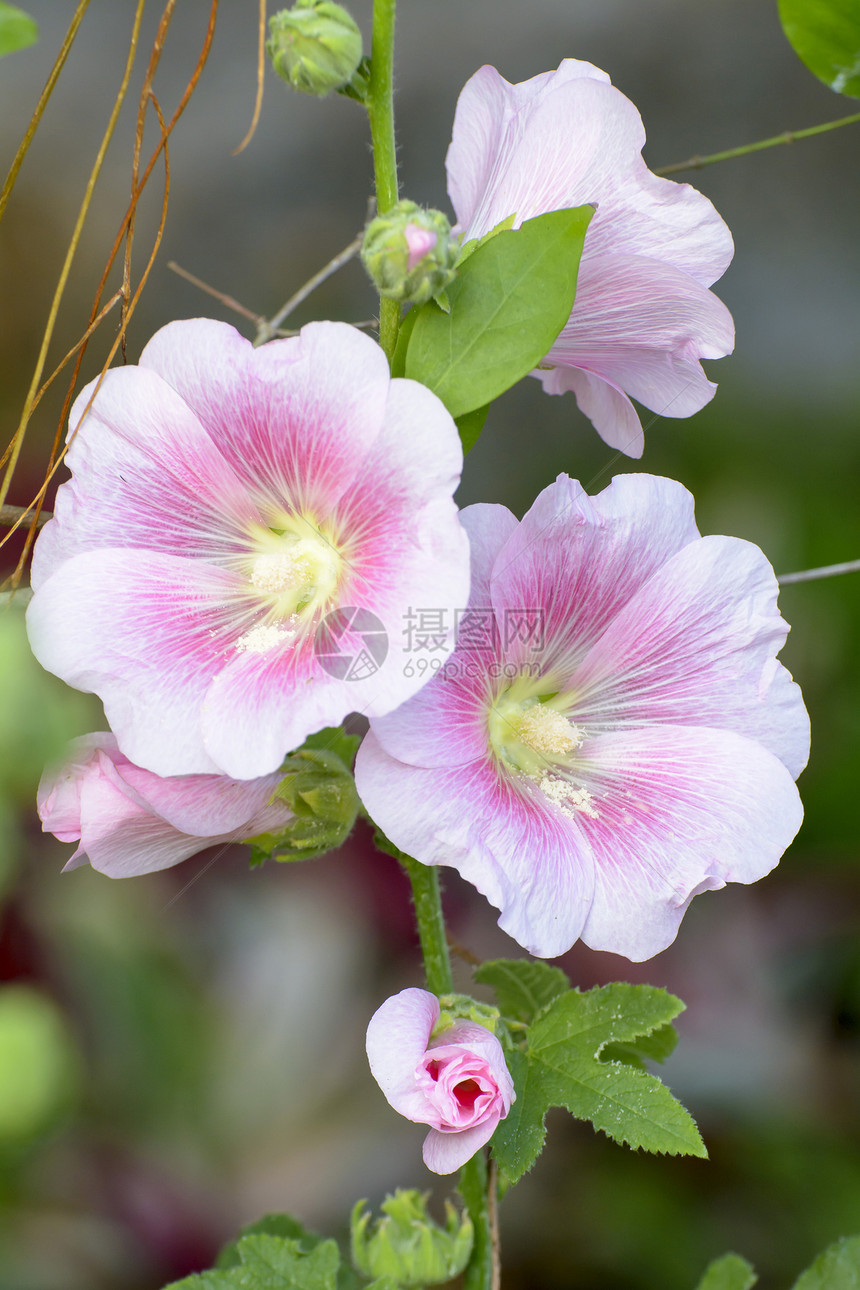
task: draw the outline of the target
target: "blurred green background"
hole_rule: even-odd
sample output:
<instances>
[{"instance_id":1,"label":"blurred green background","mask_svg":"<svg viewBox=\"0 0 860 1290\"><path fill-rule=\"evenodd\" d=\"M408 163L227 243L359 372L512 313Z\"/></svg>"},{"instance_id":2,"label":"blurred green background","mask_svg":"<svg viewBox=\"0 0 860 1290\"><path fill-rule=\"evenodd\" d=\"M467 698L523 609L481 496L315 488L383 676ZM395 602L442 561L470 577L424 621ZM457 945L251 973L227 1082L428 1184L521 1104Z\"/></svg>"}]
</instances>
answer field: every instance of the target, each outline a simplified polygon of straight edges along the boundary
<instances>
[{"instance_id":1,"label":"blurred green background","mask_svg":"<svg viewBox=\"0 0 860 1290\"><path fill-rule=\"evenodd\" d=\"M396 1118L369 1077L362 1044L367 1020L385 995L421 980L405 881L362 831L335 858L250 872L242 849L200 857L168 872L117 884L87 869L60 875L70 849L40 834L32 803L41 769L69 736L99 726L98 705L47 678L28 656L18 607L0 621L0 1290L150 1290L208 1264L220 1243L266 1210L290 1209L312 1225L337 1234L354 1199L406 1184L447 1192L420 1164L421 1129ZM765 881L699 897L671 949L642 966L577 948L562 961L576 984L631 979L670 987L689 1004L665 1078L701 1123L711 1161L671 1161L625 1152L555 1111L546 1154L502 1206L505 1290L692 1290L708 1259L733 1248L756 1263L764 1290L784 1289L827 1242L860 1231L860 974L858 832L860 765L860 575L785 589L781 606L793 629L783 658L803 687L813 722L813 757L800 782L807 818L796 844ZM529 380L494 405L482 439L468 460L460 500L503 501L519 513L562 470L596 491L624 469L673 475L695 492L700 529L757 541L780 572L860 557L860 165L860 127L687 175L712 198L736 235L736 261L716 290L736 315L738 352L710 369L721 385L714 403L689 421L653 420L640 464L613 456L566 398L549 399ZM458 88L485 61L515 82L576 56L603 66L643 112L652 167L848 114L853 108L813 80L785 44L772 0L544 0L527 6L507 0L401 0L398 116L405 194L446 208L443 163ZM346 100L304 101L268 76L260 128L246 151L232 155L252 117L256 55L255 4L222 0L211 59L171 146L171 200L163 248L130 334L130 360L164 321L204 313L248 326L167 270L170 259L265 315L351 239L363 220L371 167L362 112ZM65 246L121 72L134 7L130 0L94 0L0 229L0 413L6 442L17 422ZM52 351L58 358L76 341L128 195L133 105L127 107L101 180ZM43 32L38 46L0 62L0 171L9 164L74 7L70 0L29 0ZM208 4L178 5L155 89L171 112L203 43ZM451 873L445 895L455 939L478 956L516 954L488 907ZM374 300L355 263L308 302L297 317L369 318ZM25 505L40 482L61 399L52 393L38 410L11 500ZM141 209L134 265L144 264L160 202L160 176ZM139 87L161 6L148 5L133 86ZM85 379L100 367L110 323L86 360ZM352 6L367 31L369 0Z\"/></svg>"}]
</instances>

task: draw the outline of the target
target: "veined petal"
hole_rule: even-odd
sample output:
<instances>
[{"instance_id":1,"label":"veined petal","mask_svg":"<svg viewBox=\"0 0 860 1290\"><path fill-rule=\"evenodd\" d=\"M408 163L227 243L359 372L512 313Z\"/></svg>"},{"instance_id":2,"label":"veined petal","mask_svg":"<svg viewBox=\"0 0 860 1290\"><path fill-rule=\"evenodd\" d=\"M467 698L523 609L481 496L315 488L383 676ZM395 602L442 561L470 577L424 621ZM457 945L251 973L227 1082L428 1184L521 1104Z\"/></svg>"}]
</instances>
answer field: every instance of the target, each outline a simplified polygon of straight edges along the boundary
<instances>
[{"instance_id":1,"label":"veined petal","mask_svg":"<svg viewBox=\"0 0 860 1290\"><path fill-rule=\"evenodd\" d=\"M131 366L108 371L94 399L97 382L92 382L79 394L71 411L66 461L74 476L58 490L53 520L47 524L34 549L32 583L36 590L60 564L81 552L108 547L140 548L216 560L234 553L251 522L260 520L252 497L184 401L155 373Z\"/></svg>"},{"instance_id":2,"label":"veined petal","mask_svg":"<svg viewBox=\"0 0 860 1290\"><path fill-rule=\"evenodd\" d=\"M308 324L297 337L274 340L256 349L229 325L204 318L169 323L152 338L141 354L140 366L154 370L171 385L197 416L217 446L245 482L268 500L298 510L327 515L361 469L363 458L381 431L390 381L385 355L373 341L347 324L324 322Z\"/></svg>"},{"instance_id":3,"label":"veined petal","mask_svg":"<svg viewBox=\"0 0 860 1290\"><path fill-rule=\"evenodd\" d=\"M617 477L596 497L588 497L578 482L562 476L540 494L497 557L492 576L493 601L498 621L510 623L514 615L530 612L543 630L543 645L514 639L510 630L508 658L524 664L538 658L546 671L565 680L625 603L670 556L698 538L693 511L693 498L683 486L671 480L642 474Z\"/></svg>"},{"instance_id":4,"label":"veined petal","mask_svg":"<svg viewBox=\"0 0 860 1290\"><path fill-rule=\"evenodd\" d=\"M622 954L636 962L648 958L670 945L693 895L733 882L750 883L769 873L795 835L803 815L793 778L777 758L753 741L728 731L686 727L653 726L597 736L582 747L583 770L600 817L582 819L581 827L594 851L596 877L592 907L581 937L591 948Z\"/></svg>"},{"instance_id":5,"label":"veined petal","mask_svg":"<svg viewBox=\"0 0 860 1290\"><path fill-rule=\"evenodd\" d=\"M374 1015L368 1027L366 1043L368 1059L371 1071L391 1105L406 1118L423 1123L428 1109L426 1098L416 1085L416 1069L427 1048L431 1032L440 1016L438 1000L427 991L409 987L386 1000Z\"/></svg>"},{"instance_id":6,"label":"veined petal","mask_svg":"<svg viewBox=\"0 0 860 1290\"><path fill-rule=\"evenodd\" d=\"M44 583L28 608L28 630L33 651L43 665L79 689L100 694L109 721L126 755L139 765L160 775L218 772L220 768L205 751L198 714L210 682L224 665L224 653L241 633L245 611L238 597L236 576L200 560L189 560L157 552L106 549L75 555Z\"/></svg>"},{"instance_id":7,"label":"veined petal","mask_svg":"<svg viewBox=\"0 0 860 1290\"><path fill-rule=\"evenodd\" d=\"M729 231L707 198L691 187L652 175L640 155L646 137L638 111L595 67L567 59L557 71L518 85L509 84L493 69L485 66L468 82L459 99L447 160L449 192L466 240L486 233L514 213L517 223L548 211L589 203L598 205L585 242L587 256L609 249L650 256L677 267L708 287L724 272L734 251Z\"/></svg>"},{"instance_id":8,"label":"veined petal","mask_svg":"<svg viewBox=\"0 0 860 1290\"><path fill-rule=\"evenodd\" d=\"M462 766L484 757L488 749L487 712L494 689L493 668L499 676L505 661L490 595L490 573L497 554L519 524L507 507L478 503L461 512L461 524L468 535L471 551L471 595L458 606L459 629L458 646L436 675L418 693L387 715L374 719L374 733L389 754L400 761L419 766ZM404 665L419 666L419 653L410 658L404 655Z\"/></svg>"},{"instance_id":9,"label":"veined petal","mask_svg":"<svg viewBox=\"0 0 860 1290\"><path fill-rule=\"evenodd\" d=\"M809 721L799 689L775 658L789 631L777 608L778 587L771 566L756 546L738 539L712 536L686 546L666 562L618 613L575 672L571 688L576 695L576 720L587 730L617 730L656 724L707 726L733 731L760 742L797 776L806 764L809 746Z\"/></svg>"},{"instance_id":10,"label":"veined petal","mask_svg":"<svg viewBox=\"0 0 860 1290\"><path fill-rule=\"evenodd\" d=\"M644 434L640 419L631 401L619 387L604 378L582 368L560 366L547 369L537 369L530 374L539 378L547 394L573 393L582 414L587 417L606 444L634 459L640 458L644 450Z\"/></svg>"},{"instance_id":11,"label":"veined petal","mask_svg":"<svg viewBox=\"0 0 860 1290\"><path fill-rule=\"evenodd\" d=\"M496 1114L483 1122L468 1129L456 1131L446 1131L433 1128L428 1134L423 1147L423 1157L426 1167L437 1174L448 1174L457 1171L479 1150L489 1141L495 1131L501 1116Z\"/></svg>"},{"instance_id":12,"label":"veined petal","mask_svg":"<svg viewBox=\"0 0 860 1290\"><path fill-rule=\"evenodd\" d=\"M591 851L576 823L562 815L527 782L521 785L489 759L450 770L409 767L388 756L370 730L360 747L355 768L357 789L370 815L397 847L425 864L451 864L501 911L499 925L532 953L550 958L564 951L577 939L588 915L594 879Z\"/></svg>"},{"instance_id":13,"label":"veined petal","mask_svg":"<svg viewBox=\"0 0 860 1290\"><path fill-rule=\"evenodd\" d=\"M730 353L735 339L731 315L718 298L688 275L670 266L640 256L616 255L593 256L582 266L573 313L544 362L554 370L536 372L549 394L573 390L581 409L609 444L632 456L641 455L641 429L638 418L620 394L621 390L661 416L687 417L711 400L717 387L705 377L699 358L718 358Z\"/></svg>"}]
</instances>

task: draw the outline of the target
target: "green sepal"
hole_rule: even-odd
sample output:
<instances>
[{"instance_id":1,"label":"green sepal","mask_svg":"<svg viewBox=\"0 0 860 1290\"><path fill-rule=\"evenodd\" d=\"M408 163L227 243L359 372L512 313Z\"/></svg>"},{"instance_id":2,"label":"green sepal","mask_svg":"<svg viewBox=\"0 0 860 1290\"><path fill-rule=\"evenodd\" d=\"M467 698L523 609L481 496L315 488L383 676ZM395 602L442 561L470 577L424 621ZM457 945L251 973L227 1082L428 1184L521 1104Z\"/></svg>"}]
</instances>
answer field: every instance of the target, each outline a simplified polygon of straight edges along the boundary
<instances>
[{"instance_id":1,"label":"green sepal","mask_svg":"<svg viewBox=\"0 0 860 1290\"><path fill-rule=\"evenodd\" d=\"M465 994L452 993L439 996L440 1012L439 1018L431 1033L431 1039L448 1030L457 1020L468 1020L484 1027L494 1034L500 1017L499 1009L477 1001Z\"/></svg>"},{"instance_id":2,"label":"green sepal","mask_svg":"<svg viewBox=\"0 0 860 1290\"><path fill-rule=\"evenodd\" d=\"M447 288L451 312L446 314L432 301L419 307L406 354L405 375L422 383L435 392L455 418L488 404L529 372L546 356L570 315L574 302L579 261L593 207L583 207L551 212L525 222L519 229L499 232L458 265L456 277Z\"/></svg>"},{"instance_id":3,"label":"green sepal","mask_svg":"<svg viewBox=\"0 0 860 1290\"><path fill-rule=\"evenodd\" d=\"M361 742L362 736L347 733L343 727L327 727L307 737L300 750L316 750L333 753L349 768L353 767L356 754Z\"/></svg>"},{"instance_id":4,"label":"green sepal","mask_svg":"<svg viewBox=\"0 0 860 1290\"><path fill-rule=\"evenodd\" d=\"M461 1214L446 1200L444 1228L434 1222L427 1213L427 1202L430 1193L409 1189L397 1189L393 1195L388 1195L381 1204L382 1216L371 1223L372 1215L364 1200L357 1201L351 1216L351 1252L354 1266L363 1276L379 1278L374 1283L379 1290L386 1283L409 1290L449 1281L466 1267L473 1247L474 1233L472 1221L467 1213Z\"/></svg>"},{"instance_id":5,"label":"green sepal","mask_svg":"<svg viewBox=\"0 0 860 1290\"><path fill-rule=\"evenodd\" d=\"M371 72L371 60L369 56L363 56L351 80L345 85L339 87L336 92L354 100L365 106L369 99L369 95Z\"/></svg>"},{"instance_id":6,"label":"green sepal","mask_svg":"<svg viewBox=\"0 0 860 1290\"><path fill-rule=\"evenodd\" d=\"M622 1145L660 1153L706 1156L706 1150L692 1118L657 1077L627 1062L606 1059L606 1050L617 1044L630 1045L664 1028L684 1007L681 1001L659 988L618 983L582 993L574 989L559 995L543 1008L528 1027L522 1045L505 1053L518 1098L493 1136L493 1152L509 1182L515 1182L533 1165L545 1142L545 1114L551 1106L564 1107Z\"/></svg>"},{"instance_id":7,"label":"green sepal","mask_svg":"<svg viewBox=\"0 0 860 1290\"><path fill-rule=\"evenodd\" d=\"M835 92L853 97L860 97L860 8L856 0L779 0L779 15L786 37L797 55L809 70Z\"/></svg>"},{"instance_id":8,"label":"green sepal","mask_svg":"<svg viewBox=\"0 0 860 1290\"><path fill-rule=\"evenodd\" d=\"M251 866L256 867L271 857L281 861L310 860L340 846L352 830L359 808L359 801L351 768L359 738L348 735L339 728L331 728L311 736L300 749L286 758L281 768L282 777L270 800L284 802L295 817L283 829L255 836L246 840L252 847Z\"/></svg>"},{"instance_id":9,"label":"green sepal","mask_svg":"<svg viewBox=\"0 0 860 1290\"><path fill-rule=\"evenodd\" d=\"M708 1267L695 1290L750 1290L757 1283L758 1278L751 1264L740 1256L731 1253L714 1260Z\"/></svg>"},{"instance_id":10,"label":"green sepal","mask_svg":"<svg viewBox=\"0 0 860 1290\"><path fill-rule=\"evenodd\" d=\"M19 8L0 0L0 57L26 48L34 44L38 39L38 26L34 19Z\"/></svg>"}]
</instances>

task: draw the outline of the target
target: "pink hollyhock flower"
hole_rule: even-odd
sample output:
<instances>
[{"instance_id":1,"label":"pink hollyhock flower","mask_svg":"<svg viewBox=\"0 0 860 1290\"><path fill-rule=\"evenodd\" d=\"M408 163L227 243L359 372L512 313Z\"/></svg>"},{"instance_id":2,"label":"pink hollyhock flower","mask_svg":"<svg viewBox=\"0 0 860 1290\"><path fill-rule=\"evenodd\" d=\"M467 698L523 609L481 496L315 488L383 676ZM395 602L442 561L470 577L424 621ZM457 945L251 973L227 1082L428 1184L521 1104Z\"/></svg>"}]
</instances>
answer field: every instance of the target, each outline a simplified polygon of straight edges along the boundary
<instances>
[{"instance_id":1,"label":"pink hollyhock flower","mask_svg":"<svg viewBox=\"0 0 860 1290\"><path fill-rule=\"evenodd\" d=\"M516 1096L499 1040L485 1027L472 1021L458 1020L440 1033L433 1033L441 1015L438 998L423 989L409 988L386 1000L372 1018L367 1031L367 1052L371 1071L391 1106L407 1119L432 1126L423 1146L423 1160L431 1171L441 1174L455 1172L491 1138L499 1121L505 1118Z\"/></svg>"},{"instance_id":2,"label":"pink hollyhock flower","mask_svg":"<svg viewBox=\"0 0 860 1290\"><path fill-rule=\"evenodd\" d=\"M793 781L806 763L810 727L798 688L775 658L789 630L777 611L777 582L763 554L750 543L722 536L699 537L690 495L679 483L648 475L621 476L594 499L564 475L542 492L521 523L503 506L475 505L462 512L473 548L472 595L455 654L425 689L391 715L375 720L359 751L355 780L367 810L393 843L425 864L451 864L501 911L500 926L533 954L556 957L580 938L591 947L642 961L670 945L693 895L732 882L752 883L770 871L799 828L803 810Z\"/></svg>"},{"instance_id":3,"label":"pink hollyhock flower","mask_svg":"<svg viewBox=\"0 0 860 1290\"><path fill-rule=\"evenodd\" d=\"M252 781L238 781L210 774L162 778L133 764L120 752L113 734L98 732L72 741L69 761L61 768L47 770L38 788L38 810L44 831L53 833L61 842L81 842L64 870L76 868L88 861L93 868L115 879L169 868L211 846L243 841L262 833L286 828L294 817L284 801L269 802L281 778L278 772Z\"/></svg>"},{"instance_id":4,"label":"pink hollyhock flower","mask_svg":"<svg viewBox=\"0 0 860 1290\"><path fill-rule=\"evenodd\" d=\"M412 605L429 604L452 616L468 595L468 544L452 498L463 460L456 426L439 400L417 382L391 379L384 354L374 341L343 323L313 323L296 336L255 348L226 323L197 319L168 324L148 343L138 365L115 369L82 392L72 410L67 461L73 476L58 492L55 514L35 545L28 625L39 662L71 684L99 695L121 748L135 763L161 775L222 772L240 779L270 774L311 733L357 710L378 716L416 691L423 678L404 666L403 620Z\"/></svg>"},{"instance_id":5,"label":"pink hollyhock flower","mask_svg":"<svg viewBox=\"0 0 860 1290\"><path fill-rule=\"evenodd\" d=\"M693 187L653 176L640 156L646 135L634 104L611 85L608 75L588 63L566 59L557 70L512 86L493 68L485 65L465 85L458 102L447 162L449 192L465 242L480 237L514 215L514 226L545 212L591 203L597 208L586 236L574 308L570 319L537 372L548 394L573 390L580 408L610 446L636 457L644 450L642 426L628 395L661 416L685 417L700 409L716 392L698 362L730 354L734 342L733 321L723 304L707 289L726 270L734 250L728 229L709 201Z\"/></svg>"}]
</instances>

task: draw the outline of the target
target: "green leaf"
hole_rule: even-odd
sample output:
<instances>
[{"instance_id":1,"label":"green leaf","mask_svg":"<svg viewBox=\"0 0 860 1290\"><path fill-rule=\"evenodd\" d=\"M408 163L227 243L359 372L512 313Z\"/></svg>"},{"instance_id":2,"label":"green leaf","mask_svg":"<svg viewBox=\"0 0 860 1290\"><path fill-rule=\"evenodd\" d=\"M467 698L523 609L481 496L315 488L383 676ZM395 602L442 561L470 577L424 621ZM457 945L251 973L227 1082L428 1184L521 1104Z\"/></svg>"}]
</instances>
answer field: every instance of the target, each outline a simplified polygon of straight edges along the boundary
<instances>
[{"instance_id":1,"label":"green leaf","mask_svg":"<svg viewBox=\"0 0 860 1290\"><path fill-rule=\"evenodd\" d=\"M0 57L28 47L38 40L38 27L35 21L21 9L0 0Z\"/></svg>"},{"instance_id":2,"label":"green leaf","mask_svg":"<svg viewBox=\"0 0 860 1290\"><path fill-rule=\"evenodd\" d=\"M406 353L405 375L428 386L443 401L455 419L489 403L533 369L545 357L569 317L574 301L579 261L593 207L582 207L548 213L526 222L518 229L501 232L473 251L447 289L451 313L445 313L432 301L419 308Z\"/></svg>"},{"instance_id":3,"label":"green leaf","mask_svg":"<svg viewBox=\"0 0 860 1290\"><path fill-rule=\"evenodd\" d=\"M657 1077L623 1062L604 1060L604 1050L611 1044L629 1044L666 1026L683 1008L681 1001L659 988L616 983L584 993L573 990L555 998L528 1029L525 1047L506 1054L518 1097L506 1119L500 1124L493 1139L494 1154L509 1180L515 1183L533 1164L545 1141L545 1114L550 1107L564 1107L620 1143L654 1152L706 1156L706 1151L692 1118Z\"/></svg>"},{"instance_id":4,"label":"green leaf","mask_svg":"<svg viewBox=\"0 0 860 1290\"><path fill-rule=\"evenodd\" d=\"M539 1012L556 998L569 990L570 982L562 970L542 962L534 962L526 959L486 961L474 971L474 978L478 983L488 985L494 990L500 1010L505 1017L529 1023Z\"/></svg>"},{"instance_id":5,"label":"green leaf","mask_svg":"<svg viewBox=\"0 0 860 1290\"><path fill-rule=\"evenodd\" d=\"M728 1254L710 1263L696 1290L749 1290L757 1283L758 1278L753 1268L746 1260L735 1254Z\"/></svg>"},{"instance_id":6,"label":"green leaf","mask_svg":"<svg viewBox=\"0 0 860 1290\"><path fill-rule=\"evenodd\" d=\"M464 454L468 453L477 441L485 423L489 410L489 404L475 409L456 418L456 423L460 436Z\"/></svg>"},{"instance_id":7,"label":"green leaf","mask_svg":"<svg viewBox=\"0 0 860 1290\"><path fill-rule=\"evenodd\" d=\"M854 1236L837 1241L815 1260L811 1267L802 1274L795 1284L792 1290L860 1290L860 1236Z\"/></svg>"},{"instance_id":8,"label":"green leaf","mask_svg":"<svg viewBox=\"0 0 860 1290\"><path fill-rule=\"evenodd\" d=\"M335 1241L323 1241L308 1253L303 1253L299 1242L264 1234L244 1236L237 1243L239 1263L226 1269L218 1269L193 1275L171 1285L164 1290L337 1290L336 1275L341 1258Z\"/></svg>"},{"instance_id":9,"label":"green leaf","mask_svg":"<svg viewBox=\"0 0 860 1290\"><path fill-rule=\"evenodd\" d=\"M239 1236L222 1248L216 1261L216 1268L222 1270L240 1266L239 1243L245 1237L257 1235L267 1235L296 1242L302 1254L310 1253L324 1239L318 1235L307 1231L300 1221L287 1214L269 1214L240 1230Z\"/></svg>"},{"instance_id":10,"label":"green leaf","mask_svg":"<svg viewBox=\"0 0 860 1290\"><path fill-rule=\"evenodd\" d=\"M856 0L779 0L779 15L787 38L800 59L816 76L835 92L860 98L860 6Z\"/></svg>"},{"instance_id":11,"label":"green leaf","mask_svg":"<svg viewBox=\"0 0 860 1290\"><path fill-rule=\"evenodd\" d=\"M673 1025L669 1023L648 1035L642 1036L632 1042L607 1045L601 1055L603 1061L621 1061L641 1068L645 1061L664 1062L671 1054L677 1045L678 1035Z\"/></svg>"}]
</instances>

